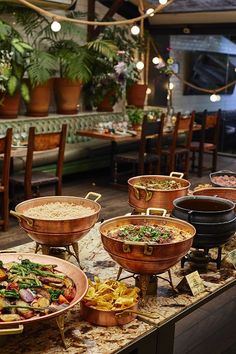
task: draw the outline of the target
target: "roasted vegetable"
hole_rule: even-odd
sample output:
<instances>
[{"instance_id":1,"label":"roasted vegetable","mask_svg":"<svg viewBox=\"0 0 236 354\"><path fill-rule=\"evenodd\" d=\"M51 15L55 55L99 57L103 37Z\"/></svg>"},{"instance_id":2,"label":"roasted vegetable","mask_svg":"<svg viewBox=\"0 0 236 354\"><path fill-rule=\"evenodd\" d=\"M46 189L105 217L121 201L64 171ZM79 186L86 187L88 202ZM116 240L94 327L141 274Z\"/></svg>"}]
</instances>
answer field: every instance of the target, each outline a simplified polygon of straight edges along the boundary
<instances>
[{"instance_id":1,"label":"roasted vegetable","mask_svg":"<svg viewBox=\"0 0 236 354\"><path fill-rule=\"evenodd\" d=\"M4 269L0 267L0 282L5 280L5 278L6 280L8 276L7 275L6 271Z\"/></svg>"}]
</instances>

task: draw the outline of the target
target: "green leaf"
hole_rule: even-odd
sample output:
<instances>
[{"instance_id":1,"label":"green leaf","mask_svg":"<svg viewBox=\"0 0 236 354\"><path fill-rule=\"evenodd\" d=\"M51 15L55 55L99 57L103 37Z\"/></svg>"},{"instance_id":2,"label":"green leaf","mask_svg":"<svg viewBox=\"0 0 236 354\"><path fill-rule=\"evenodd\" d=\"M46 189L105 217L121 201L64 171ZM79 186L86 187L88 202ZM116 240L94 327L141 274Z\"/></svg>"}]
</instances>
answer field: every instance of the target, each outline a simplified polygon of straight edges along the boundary
<instances>
[{"instance_id":1,"label":"green leaf","mask_svg":"<svg viewBox=\"0 0 236 354\"><path fill-rule=\"evenodd\" d=\"M11 76L8 81L7 86L7 90L8 92L11 96L14 95L15 92L17 88L18 81L16 77L17 76Z\"/></svg>"},{"instance_id":2,"label":"green leaf","mask_svg":"<svg viewBox=\"0 0 236 354\"><path fill-rule=\"evenodd\" d=\"M20 89L21 95L24 101L28 103L30 100L30 94L29 89L26 83L23 82L21 85Z\"/></svg>"}]
</instances>

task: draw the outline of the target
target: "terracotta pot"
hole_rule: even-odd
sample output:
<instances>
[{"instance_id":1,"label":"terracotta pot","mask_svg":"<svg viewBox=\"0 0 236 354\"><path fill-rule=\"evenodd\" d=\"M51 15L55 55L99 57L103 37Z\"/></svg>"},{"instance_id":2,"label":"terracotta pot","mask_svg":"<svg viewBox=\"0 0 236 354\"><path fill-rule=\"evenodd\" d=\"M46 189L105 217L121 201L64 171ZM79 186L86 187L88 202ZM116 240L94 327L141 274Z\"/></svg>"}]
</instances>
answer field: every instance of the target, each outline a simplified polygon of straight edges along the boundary
<instances>
[{"instance_id":1,"label":"terracotta pot","mask_svg":"<svg viewBox=\"0 0 236 354\"><path fill-rule=\"evenodd\" d=\"M127 93L127 103L128 105L132 105L139 108L143 108L144 106L146 94L146 91L148 86L145 84L138 84L136 83L134 84L128 88Z\"/></svg>"},{"instance_id":2,"label":"terracotta pot","mask_svg":"<svg viewBox=\"0 0 236 354\"><path fill-rule=\"evenodd\" d=\"M97 111L104 112L112 112L113 110L113 106L111 102L111 98L113 94L112 92L109 92L104 98L101 103L97 106Z\"/></svg>"},{"instance_id":3,"label":"terracotta pot","mask_svg":"<svg viewBox=\"0 0 236 354\"><path fill-rule=\"evenodd\" d=\"M48 113L51 99L52 93L53 80L52 79L41 85L39 85L35 87L30 87L30 101L27 105L27 110L26 115L28 116L39 117L43 117L48 116Z\"/></svg>"},{"instance_id":4,"label":"terracotta pot","mask_svg":"<svg viewBox=\"0 0 236 354\"><path fill-rule=\"evenodd\" d=\"M16 93L15 95L11 96L7 94L1 93L0 94L0 103L1 101L0 108L0 118L4 119L8 119L17 118L20 106L20 93Z\"/></svg>"},{"instance_id":5,"label":"terracotta pot","mask_svg":"<svg viewBox=\"0 0 236 354\"><path fill-rule=\"evenodd\" d=\"M80 81L78 80L73 81L71 80L60 78L55 78L54 81L54 89L57 108L57 113L60 114L77 114L78 112L78 108L80 96L81 89L82 85Z\"/></svg>"}]
</instances>

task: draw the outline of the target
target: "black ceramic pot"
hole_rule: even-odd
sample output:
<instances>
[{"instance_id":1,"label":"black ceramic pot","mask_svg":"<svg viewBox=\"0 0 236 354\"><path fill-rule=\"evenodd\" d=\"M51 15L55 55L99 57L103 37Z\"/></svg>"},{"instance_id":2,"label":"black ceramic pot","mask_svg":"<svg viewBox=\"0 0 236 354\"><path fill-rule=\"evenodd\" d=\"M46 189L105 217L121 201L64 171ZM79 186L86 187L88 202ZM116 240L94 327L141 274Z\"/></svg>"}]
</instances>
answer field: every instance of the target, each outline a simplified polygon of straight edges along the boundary
<instances>
[{"instance_id":1,"label":"black ceramic pot","mask_svg":"<svg viewBox=\"0 0 236 354\"><path fill-rule=\"evenodd\" d=\"M220 246L227 242L233 235L236 231L236 216L234 210L234 203L229 200L217 197L201 196L188 196L175 199L173 203L174 207L172 211L171 216L187 221L195 227L197 232L193 240L193 247L206 249Z\"/></svg>"}]
</instances>

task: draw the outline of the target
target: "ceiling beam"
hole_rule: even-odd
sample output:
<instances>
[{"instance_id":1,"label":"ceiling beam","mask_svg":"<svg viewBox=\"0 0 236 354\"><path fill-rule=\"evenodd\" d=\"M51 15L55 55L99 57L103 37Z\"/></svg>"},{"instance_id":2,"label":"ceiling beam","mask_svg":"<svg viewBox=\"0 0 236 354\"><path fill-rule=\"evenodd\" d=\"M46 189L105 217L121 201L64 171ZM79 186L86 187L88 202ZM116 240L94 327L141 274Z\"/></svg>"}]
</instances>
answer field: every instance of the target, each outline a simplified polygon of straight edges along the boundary
<instances>
[{"instance_id":1,"label":"ceiling beam","mask_svg":"<svg viewBox=\"0 0 236 354\"><path fill-rule=\"evenodd\" d=\"M216 23L212 24L187 24L159 25L149 25L149 30L152 34L165 35L215 35L236 35L236 22L235 24L231 23Z\"/></svg>"}]
</instances>

